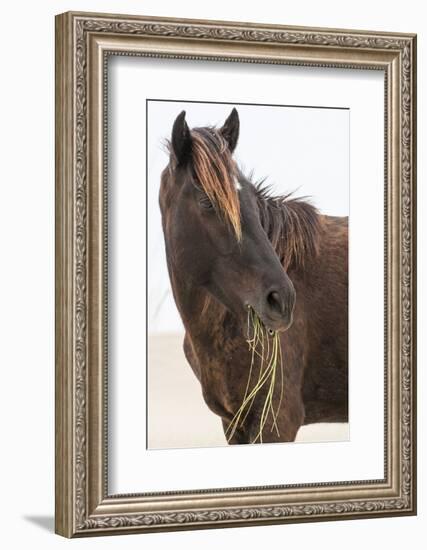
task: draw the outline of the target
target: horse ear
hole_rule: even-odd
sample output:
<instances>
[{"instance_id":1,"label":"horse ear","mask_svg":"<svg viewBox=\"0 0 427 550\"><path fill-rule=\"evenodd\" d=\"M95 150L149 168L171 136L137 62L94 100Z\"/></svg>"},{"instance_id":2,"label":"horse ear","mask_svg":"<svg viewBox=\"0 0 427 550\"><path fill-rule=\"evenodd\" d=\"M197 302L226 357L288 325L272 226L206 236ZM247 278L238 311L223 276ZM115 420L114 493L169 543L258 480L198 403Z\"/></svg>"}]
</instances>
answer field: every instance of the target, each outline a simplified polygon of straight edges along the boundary
<instances>
[{"instance_id":1,"label":"horse ear","mask_svg":"<svg viewBox=\"0 0 427 550\"><path fill-rule=\"evenodd\" d=\"M233 152L237 144L239 133L240 124L239 120L239 116L235 107L231 112L220 131L223 136L228 143L230 151Z\"/></svg>"},{"instance_id":2,"label":"horse ear","mask_svg":"<svg viewBox=\"0 0 427 550\"><path fill-rule=\"evenodd\" d=\"M179 165L185 164L190 157L191 153L191 138L190 131L185 119L186 112L182 111L177 117L173 125L171 142L173 151Z\"/></svg>"}]
</instances>

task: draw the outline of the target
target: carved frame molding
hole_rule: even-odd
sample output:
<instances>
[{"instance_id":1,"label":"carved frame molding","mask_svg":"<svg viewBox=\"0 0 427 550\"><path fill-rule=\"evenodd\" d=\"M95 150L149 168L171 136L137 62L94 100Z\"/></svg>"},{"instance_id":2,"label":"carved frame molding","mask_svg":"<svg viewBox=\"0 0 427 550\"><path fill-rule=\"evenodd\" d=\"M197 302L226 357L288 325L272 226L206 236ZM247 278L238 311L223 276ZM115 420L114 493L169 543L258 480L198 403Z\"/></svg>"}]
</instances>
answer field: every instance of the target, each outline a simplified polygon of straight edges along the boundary
<instances>
[{"instance_id":1,"label":"carved frame molding","mask_svg":"<svg viewBox=\"0 0 427 550\"><path fill-rule=\"evenodd\" d=\"M67 537L165 530L414 514L416 507L415 334L416 286L415 182L416 168L416 35L273 26L231 22L200 21L67 12L56 19L56 532ZM104 196L106 140L104 135L106 84L106 59L110 55L135 55L252 63L279 63L326 67L368 68L385 71L385 97L386 228L387 266L386 418L385 479L360 482L314 484L308 485L126 495L108 495L106 475L106 399L104 291L103 276L106 261Z\"/></svg>"}]
</instances>

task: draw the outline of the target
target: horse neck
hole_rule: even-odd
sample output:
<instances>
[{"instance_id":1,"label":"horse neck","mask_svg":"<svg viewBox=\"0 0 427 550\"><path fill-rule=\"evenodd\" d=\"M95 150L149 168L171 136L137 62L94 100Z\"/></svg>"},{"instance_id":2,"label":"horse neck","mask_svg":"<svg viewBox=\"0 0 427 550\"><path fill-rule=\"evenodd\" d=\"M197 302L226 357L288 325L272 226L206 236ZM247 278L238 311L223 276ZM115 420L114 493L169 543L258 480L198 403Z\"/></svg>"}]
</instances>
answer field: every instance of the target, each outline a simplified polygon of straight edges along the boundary
<instances>
[{"instance_id":1,"label":"horse neck","mask_svg":"<svg viewBox=\"0 0 427 550\"><path fill-rule=\"evenodd\" d=\"M236 319L227 311L225 307L201 288L196 288L176 278L172 278L175 300L181 315L186 332L184 347L187 359L201 384L204 398L209 407L217 414L223 417L230 413L233 409L233 402L232 387L230 388L227 364L233 354L230 349L236 349L242 346L242 338L236 339ZM236 371L239 365L234 365Z\"/></svg>"}]
</instances>

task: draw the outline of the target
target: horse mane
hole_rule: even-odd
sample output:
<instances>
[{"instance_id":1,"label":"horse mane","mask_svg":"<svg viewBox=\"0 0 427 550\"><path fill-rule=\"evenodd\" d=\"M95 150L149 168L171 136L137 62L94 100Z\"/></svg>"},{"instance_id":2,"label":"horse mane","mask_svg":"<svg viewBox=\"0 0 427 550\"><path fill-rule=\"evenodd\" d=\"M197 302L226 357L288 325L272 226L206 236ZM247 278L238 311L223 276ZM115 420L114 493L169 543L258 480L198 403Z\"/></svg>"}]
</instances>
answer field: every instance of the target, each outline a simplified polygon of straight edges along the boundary
<instances>
[{"instance_id":1,"label":"horse mane","mask_svg":"<svg viewBox=\"0 0 427 550\"><path fill-rule=\"evenodd\" d=\"M238 240L241 240L240 205L236 189L237 167L233 159L226 140L219 131L212 127L191 129L192 147L192 156L193 166L197 182L202 188L217 211L232 227Z\"/></svg>"},{"instance_id":2,"label":"horse mane","mask_svg":"<svg viewBox=\"0 0 427 550\"><path fill-rule=\"evenodd\" d=\"M306 201L304 197L292 198L293 193L277 196L272 196L270 187L264 186L264 181L254 184L257 197L261 223L285 270L291 267L298 269L304 268L307 259L316 256L319 250L320 230L320 215L316 207Z\"/></svg>"}]
</instances>

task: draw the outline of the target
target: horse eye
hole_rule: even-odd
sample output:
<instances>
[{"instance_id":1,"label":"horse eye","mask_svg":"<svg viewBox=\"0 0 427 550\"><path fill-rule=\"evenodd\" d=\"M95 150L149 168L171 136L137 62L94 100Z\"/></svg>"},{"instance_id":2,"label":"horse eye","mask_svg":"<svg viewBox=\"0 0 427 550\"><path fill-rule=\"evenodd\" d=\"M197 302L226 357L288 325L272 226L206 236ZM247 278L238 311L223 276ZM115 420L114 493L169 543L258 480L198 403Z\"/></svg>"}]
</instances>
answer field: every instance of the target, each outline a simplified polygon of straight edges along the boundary
<instances>
[{"instance_id":1,"label":"horse eye","mask_svg":"<svg viewBox=\"0 0 427 550\"><path fill-rule=\"evenodd\" d=\"M209 198L205 196L199 199L199 205L204 209L208 210L213 208L213 206Z\"/></svg>"}]
</instances>

